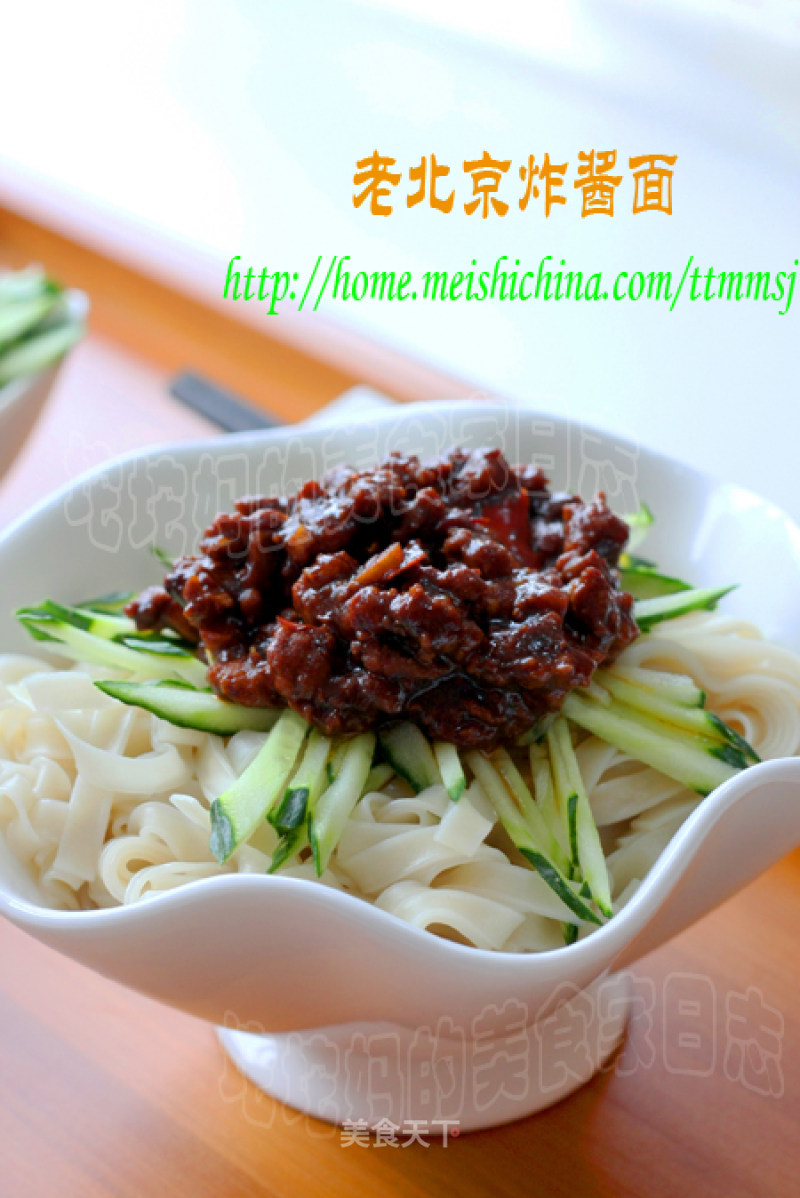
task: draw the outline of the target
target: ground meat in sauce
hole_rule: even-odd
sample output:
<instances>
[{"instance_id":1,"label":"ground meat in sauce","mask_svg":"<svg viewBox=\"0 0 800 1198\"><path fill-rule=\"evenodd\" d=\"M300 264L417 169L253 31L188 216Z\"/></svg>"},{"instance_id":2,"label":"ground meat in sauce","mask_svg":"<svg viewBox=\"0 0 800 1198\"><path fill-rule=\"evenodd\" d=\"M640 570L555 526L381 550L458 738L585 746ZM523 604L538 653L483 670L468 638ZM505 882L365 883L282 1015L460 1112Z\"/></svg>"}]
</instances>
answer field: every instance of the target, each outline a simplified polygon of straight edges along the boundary
<instances>
[{"instance_id":1,"label":"ground meat in sauce","mask_svg":"<svg viewBox=\"0 0 800 1198\"><path fill-rule=\"evenodd\" d=\"M400 717L415 720L430 736L464 747L488 748L513 738L559 706L572 688L587 685L595 668L616 655L637 636L630 595L620 591L616 562L629 534L626 524L610 512L602 494L593 502L549 491L545 475L533 466L511 467L499 450L454 451L428 464L396 453L377 467L361 471L341 469L304 487L291 499L249 498L238 501L235 513L219 515L204 536L198 555L179 559L161 587L147 589L127 609L140 629L171 627L198 644L210 664L209 681L220 696L248 706L289 705L329 735L351 735Z\"/></svg>"}]
</instances>

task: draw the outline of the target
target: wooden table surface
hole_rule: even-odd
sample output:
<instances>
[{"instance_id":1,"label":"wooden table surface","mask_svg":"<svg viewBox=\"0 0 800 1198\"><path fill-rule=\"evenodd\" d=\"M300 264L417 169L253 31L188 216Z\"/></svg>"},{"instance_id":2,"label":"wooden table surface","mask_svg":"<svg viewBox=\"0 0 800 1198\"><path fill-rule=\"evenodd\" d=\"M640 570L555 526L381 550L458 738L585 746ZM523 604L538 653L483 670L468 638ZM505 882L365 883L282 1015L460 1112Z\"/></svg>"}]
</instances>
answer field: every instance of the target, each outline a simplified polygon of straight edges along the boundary
<instances>
[{"instance_id":1,"label":"wooden table surface","mask_svg":"<svg viewBox=\"0 0 800 1198\"><path fill-rule=\"evenodd\" d=\"M605 1072L557 1107L511 1126L425 1146L347 1146L339 1131L268 1100L226 1064L211 1027L117 986L58 955L4 922L0 927L0 1198L57 1198L283 1195L474 1195L665 1196L729 1198L800 1194L800 1019L797 927L800 922L800 853L794 853L710 917L634 968L635 1010L624 1049ZM44 418L12 471L0 485L0 527L61 481L117 451L178 436L205 437L208 427L166 395L164 360L138 356L118 340L92 335L70 360ZM315 363L291 378L296 391L307 385L304 411L332 397L335 380Z\"/></svg>"}]
</instances>

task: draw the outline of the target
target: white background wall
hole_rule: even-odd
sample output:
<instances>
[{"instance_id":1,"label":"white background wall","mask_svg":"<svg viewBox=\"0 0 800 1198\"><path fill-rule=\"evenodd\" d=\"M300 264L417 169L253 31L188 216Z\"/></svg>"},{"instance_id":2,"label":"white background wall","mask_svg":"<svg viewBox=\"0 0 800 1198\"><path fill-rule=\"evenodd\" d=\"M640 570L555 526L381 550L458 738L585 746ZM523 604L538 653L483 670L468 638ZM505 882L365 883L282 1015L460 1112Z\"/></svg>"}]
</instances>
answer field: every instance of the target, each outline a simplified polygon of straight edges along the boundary
<instances>
[{"instance_id":1,"label":"white background wall","mask_svg":"<svg viewBox=\"0 0 800 1198\"><path fill-rule=\"evenodd\" d=\"M364 269L465 268L473 257L487 266L502 252L535 265L544 252L578 270L682 269L688 255L714 269L786 270L800 257L800 44L795 6L720 4L706 7L570 0L563 4L425 5L426 19L393 10L424 8L413 0L380 6L306 0L142 0L135 5L46 0L6 12L0 91L0 197L203 295L219 300L226 261L235 252L257 265L306 272L318 254L347 253ZM800 284L790 313L779 317L777 304L680 303L674 312L650 304L485 304L324 306L326 316L475 381L475 385L613 429L760 491L800 515L797 469L800 398L797 356ZM404 207L405 182L394 215L384 220L352 206L354 163L377 147L406 169L432 150L449 165L458 184L464 157L510 157L508 217L490 220ZM615 217L582 219L574 180L579 150L617 148L623 169ZM630 213L629 153L675 152L674 215ZM545 151L569 164L566 205L545 221L540 207L517 210L517 164ZM313 315L279 315L279 329L313 331ZM241 316L260 322L269 319L253 306Z\"/></svg>"}]
</instances>

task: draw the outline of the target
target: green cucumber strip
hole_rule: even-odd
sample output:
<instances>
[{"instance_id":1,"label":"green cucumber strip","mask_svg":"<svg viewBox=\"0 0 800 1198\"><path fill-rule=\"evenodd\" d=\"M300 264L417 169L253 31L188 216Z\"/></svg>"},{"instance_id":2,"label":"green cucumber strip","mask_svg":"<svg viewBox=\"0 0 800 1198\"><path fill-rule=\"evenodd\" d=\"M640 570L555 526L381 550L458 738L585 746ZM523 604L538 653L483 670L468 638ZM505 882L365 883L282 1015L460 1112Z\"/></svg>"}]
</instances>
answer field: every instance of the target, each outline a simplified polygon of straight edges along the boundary
<instances>
[{"instance_id":1,"label":"green cucumber strip","mask_svg":"<svg viewBox=\"0 0 800 1198\"><path fill-rule=\"evenodd\" d=\"M557 719L548 733L548 744L557 798L565 803L571 853L573 864L577 867L602 913L608 917L612 914L609 877L600 839L572 743L569 726L565 719Z\"/></svg>"},{"instance_id":2,"label":"green cucumber strip","mask_svg":"<svg viewBox=\"0 0 800 1198\"><path fill-rule=\"evenodd\" d=\"M306 804L306 817L303 823L283 833L274 851L271 864L267 872L274 873L283 865L297 856L309 844L308 835L308 826L309 818L318 801L320 792L316 788L310 789ZM323 772L322 787L328 775L329 761ZM312 729L312 737L316 730Z\"/></svg>"},{"instance_id":3,"label":"green cucumber strip","mask_svg":"<svg viewBox=\"0 0 800 1198\"><path fill-rule=\"evenodd\" d=\"M570 923L566 923L562 925L562 930L565 947L577 941L579 929L577 924Z\"/></svg>"},{"instance_id":4,"label":"green cucumber strip","mask_svg":"<svg viewBox=\"0 0 800 1198\"><path fill-rule=\"evenodd\" d=\"M494 751L489 758L490 763L494 766L519 806L523 819L536 843L544 849L546 854L563 872L569 863L561 852L560 843L555 836L514 762L506 750L501 748Z\"/></svg>"},{"instance_id":5,"label":"green cucumber strip","mask_svg":"<svg viewBox=\"0 0 800 1198\"><path fill-rule=\"evenodd\" d=\"M569 843L558 809L549 758L545 746L533 745L529 749L532 783L537 806L544 819L557 850L554 854L553 858L564 873L569 873Z\"/></svg>"},{"instance_id":6,"label":"green cucumber strip","mask_svg":"<svg viewBox=\"0 0 800 1198\"><path fill-rule=\"evenodd\" d=\"M465 759L478 783L497 813L513 842L519 846L519 842L527 844L533 849L540 850L544 855L550 836L542 843L536 840L532 831L526 824L520 810L502 777L486 756L481 751L473 750L466 754Z\"/></svg>"},{"instance_id":7,"label":"green cucumber strip","mask_svg":"<svg viewBox=\"0 0 800 1198\"><path fill-rule=\"evenodd\" d=\"M524 822L521 814L501 777L488 759L478 751L471 751L466 756L466 761L484 792L494 807L500 820L513 843L571 911L580 918L595 923L601 922L596 914L579 898L562 872L548 856L542 844L538 843Z\"/></svg>"},{"instance_id":8,"label":"green cucumber strip","mask_svg":"<svg viewBox=\"0 0 800 1198\"><path fill-rule=\"evenodd\" d=\"M731 729L717 716L704 708L679 706L656 694L639 687L616 675L613 668L605 671L598 671L602 685L616 698L634 709L645 713L668 724L679 727L697 735L729 743L752 760L760 760L754 751L741 736Z\"/></svg>"},{"instance_id":9,"label":"green cucumber strip","mask_svg":"<svg viewBox=\"0 0 800 1198\"><path fill-rule=\"evenodd\" d=\"M526 747L533 744L539 743L543 740L547 730L555 717L552 713L540 718L527 730L519 735L516 739L515 743L516 747Z\"/></svg>"},{"instance_id":10,"label":"green cucumber strip","mask_svg":"<svg viewBox=\"0 0 800 1198\"><path fill-rule=\"evenodd\" d=\"M81 630L105 640L112 640L139 651L194 659L194 646L170 631L139 631L134 621L117 611L101 611L84 607L71 607L49 599L37 607L20 609L17 615L42 622L47 620L68 623Z\"/></svg>"},{"instance_id":11,"label":"green cucumber strip","mask_svg":"<svg viewBox=\"0 0 800 1198\"><path fill-rule=\"evenodd\" d=\"M532 795L509 753L504 748L498 748L489 755L489 762L497 771L519 807L525 822L531 825L531 833L539 841L545 845L548 834L548 830L544 820L535 803Z\"/></svg>"},{"instance_id":12,"label":"green cucumber strip","mask_svg":"<svg viewBox=\"0 0 800 1198\"><path fill-rule=\"evenodd\" d=\"M29 340L34 337L68 323L76 323L83 324L85 320L83 312L76 309L81 305L76 306L66 292L58 289L49 291L55 298L55 302L48 312L36 326L30 329L14 343L15 347Z\"/></svg>"},{"instance_id":13,"label":"green cucumber strip","mask_svg":"<svg viewBox=\"0 0 800 1198\"><path fill-rule=\"evenodd\" d=\"M570 768L570 762L563 750L563 742L564 720L554 721L547 734L546 741L555 798L555 804L562 827L562 843L566 841L568 858L573 870L579 866L576 837L571 821L575 813L570 811L570 799L577 794Z\"/></svg>"},{"instance_id":14,"label":"green cucumber strip","mask_svg":"<svg viewBox=\"0 0 800 1198\"><path fill-rule=\"evenodd\" d=\"M738 771L747 768L749 762L743 751L731 743L713 742L707 742L707 750L711 755L728 764Z\"/></svg>"},{"instance_id":15,"label":"green cucumber strip","mask_svg":"<svg viewBox=\"0 0 800 1198\"><path fill-rule=\"evenodd\" d=\"M692 708L704 708L706 700L706 695L689 676L661 671L644 667L626 666L617 660L611 668L596 670L594 677L601 683L606 673L611 672L616 677L658 695L670 703Z\"/></svg>"},{"instance_id":16,"label":"green cucumber strip","mask_svg":"<svg viewBox=\"0 0 800 1198\"><path fill-rule=\"evenodd\" d=\"M433 785L442 785L442 779L436 759L427 739L417 726L409 722L403 722L381 730L379 734L379 742L384 755L398 775L406 779L417 793Z\"/></svg>"},{"instance_id":17,"label":"green cucumber strip","mask_svg":"<svg viewBox=\"0 0 800 1198\"><path fill-rule=\"evenodd\" d=\"M124 609L136 596L136 592L114 592L77 605L78 609L102 614L117 615L123 614Z\"/></svg>"},{"instance_id":18,"label":"green cucumber strip","mask_svg":"<svg viewBox=\"0 0 800 1198\"><path fill-rule=\"evenodd\" d=\"M40 290L40 292L27 298L20 298L14 302L3 303L0 307L0 347L16 340L38 324L56 304L58 295Z\"/></svg>"},{"instance_id":19,"label":"green cucumber strip","mask_svg":"<svg viewBox=\"0 0 800 1198\"><path fill-rule=\"evenodd\" d=\"M609 706L602 706L573 691L564 702L562 712L567 718L628 754L701 794L706 794L735 774L745 763L743 756L738 754L739 764L733 764L729 756L738 752L732 745L724 745L691 735L653 719L616 700Z\"/></svg>"},{"instance_id":20,"label":"green cucumber strip","mask_svg":"<svg viewBox=\"0 0 800 1198\"><path fill-rule=\"evenodd\" d=\"M329 784L333 782L341 766L345 754L347 750L348 741L341 739L333 742L327 762L326 768L327 780Z\"/></svg>"},{"instance_id":21,"label":"green cucumber strip","mask_svg":"<svg viewBox=\"0 0 800 1198\"><path fill-rule=\"evenodd\" d=\"M285 833L304 824L309 807L314 804L324 788L327 776L326 767L332 744L331 740L323 736L317 728L312 728L301 761L287 786L280 803L269 812L269 820L279 832Z\"/></svg>"},{"instance_id":22,"label":"green cucumber strip","mask_svg":"<svg viewBox=\"0 0 800 1198\"><path fill-rule=\"evenodd\" d=\"M90 663L113 669L123 669L141 677L153 678L159 672L184 676L183 662L165 664L155 657L149 658L123 645L94 636L69 624L52 619L31 619L23 613L19 617L21 623L36 640L53 642L59 646L58 652L72 660ZM186 680L196 684L205 685L205 671L198 660L202 675L194 674Z\"/></svg>"},{"instance_id":23,"label":"green cucumber strip","mask_svg":"<svg viewBox=\"0 0 800 1198\"><path fill-rule=\"evenodd\" d=\"M611 701L611 697L609 693L601 684L595 673L583 691L591 698L607 706Z\"/></svg>"},{"instance_id":24,"label":"green cucumber strip","mask_svg":"<svg viewBox=\"0 0 800 1198\"><path fill-rule=\"evenodd\" d=\"M309 791L308 787L301 787L293 786L286 790L277 809L273 808L268 815L268 820L282 835L296 828L304 823L307 813Z\"/></svg>"},{"instance_id":25,"label":"green cucumber strip","mask_svg":"<svg viewBox=\"0 0 800 1198\"><path fill-rule=\"evenodd\" d=\"M760 762L761 758L745 738L728 725L716 713L708 711L708 716L711 723L715 726L722 737L737 749L754 764Z\"/></svg>"},{"instance_id":26,"label":"green cucumber strip","mask_svg":"<svg viewBox=\"0 0 800 1198\"><path fill-rule=\"evenodd\" d=\"M228 702L209 691L197 691L187 683L166 681L146 683L127 681L98 681L94 685L104 693L129 705L140 707L176 726L194 729L222 736L229 736L241 730L269 731L277 721L279 713L277 709L247 707Z\"/></svg>"},{"instance_id":27,"label":"green cucumber strip","mask_svg":"<svg viewBox=\"0 0 800 1198\"><path fill-rule=\"evenodd\" d=\"M581 920L597 924L602 922L593 910L580 898L552 864L540 852L517 845L523 855L571 911Z\"/></svg>"},{"instance_id":28,"label":"green cucumber strip","mask_svg":"<svg viewBox=\"0 0 800 1198\"><path fill-rule=\"evenodd\" d=\"M303 718L290 709L285 709L281 714L260 751L242 775L218 798L211 803L211 851L220 864L224 864L239 845L248 839L282 793L287 779L310 728Z\"/></svg>"},{"instance_id":29,"label":"green cucumber strip","mask_svg":"<svg viewBox=\"0 0 800 1198\"><path fill-rule=\"evenodd\" d=\"M736 588L735 584L725 587L692 589L673 594L637 601L634 606L634 617L640 629L646 631L657 623L694 611L714 609L720 599Z\"/></svg>"},{"instance_id":30,"label":"green cucumber strip","mask_svg":"<svg viewBox=\"0 0 800 1198\"><path fill-rule=\"evenodd\" d=\"M24 300L29 300L48 293L55 295L60 294L61 288L47 277L43 269L37 265L31 265L18 270L8 270L0 273L0 305L15 304Z\"/></svg>"},{"instance_id":31,"label":"green cucumber strip","mask_svg":"<svg viewBox=\"0 0 800 1198\"><path fill-rule=\"evenodd\" d=\"M631 594L637 601L690 590L692 586L682 580L661 574L651 567L635 566L621 566L620 571L620 581L621 589Z\"/></svg>"},{"instance_id":32,"label":"green cucumber strip","mask_svg":"<svg viewBox=\"0 0 800 1198\"><path fill-rule=\"evenodd\" d=\"M270 874L275 872L288 861L296 856L308 843L307 828L305 822L299 826L288 831L282 835L273 853L271 863L267 870Z\"/></svg>"},{"instance_id":33,"label":"green cucumber strip","mask_svg":"<svg viewBox=\"0 0 800 1198\"><path fill-rule=\"evenodd\" d=\"M174 568L174 562L167 552L158 546L154 544L150 547L152 553L156 558L168 571L172 571Z\"/></svg>"},{"instance_id":34,"label":"green cucumber strip","mask_svg":"<svg viewBox=\"0 0 800 1198\"><path fill-rule=\"evenodd\" d=\"M49 620L70 624L76 628L106 640L113 640L122 635L128 635L136 633L136 624L125 615L98 612L72 607L51 600L47 600L35 607L19 609L18 616L36 620Z\"/></svg>"},{"instance_id":35,"label":"green cucumber strip","mask_svg":"<svg viewBox=\"0 0 800 1198\"><path fill-rule=\"evenodd\" d=\"M84 327L81 322L71 321L45 331L19 343L0 355L0 386L7 384L17 378L35 374L51 366L81 339L84 333Z\"/></svg>"},{"instance_id":36,"label":"green cucumber strip","mask_svg":"<svg viewBox=\"0 0 800 1198\"><path fill-rule=\"evenodd\" d=\"M364 794L381 791L386 784L395 776L395 770L388 762L382 762L372 767L365 783L363 792Z\"/></svg>"},{"instance_id":37,"label":"green cucumber strip","mask_svg":"<svg viewBox=\"0 0 800 1198\"><path fill-rule=\"evenodd\" d=\"M443 782L451 800L457 802L466 787L466 779L456 746L450 743L436 740L433 744L433 753Z\"/></svg>"},{"instance_id":38,"label":"green cucumber strip","mask_svg":"<svg viewBox=\"0 0 800 1198\"><path fill-rule=\"evenodd\" d=\"M194 646L183 639L160 632L135 632L128 634L123 634L113 638L118 642L138 652L147 654L196 660L193 650Z\"/></svg>"},{"instance_id":39,"label":"green cucumber strip","mask_svg":"<svg viewBox=\"0 0 800 1198\"><path fill-rule=\"evenodd\" d=\"M651 560L634 553L629 553L625 551L619 554L618 565L620 570L629 568L638 569L645 568L643 569L657 570L657 564Z\"/></svg>"},{"instance_id":40,"label":"green cucumber strip","mask_svg":"<svg viewBox=\"0 0 800 1198\"><path fill-rule=\"evenodd\" d=\"M32 619L23 612L19 617L21 622L37 639L55 641L61 646L59 652L75 660L128 671L140 678L153 678L159 670L168 677L175 674L200 690L207 686L207 668L196 658L172 652L143 652L118 642L99 637L76 627L72 624L47 617Z\"/></svg>"},{"instance_id":41,"label":"green cucumber strip","mask_svg":"<svg viewBox=\"0 0 800 1198\"><path fill-rule=\"evenodd\" d=\"M374 733L363 733L347 742L347 748L340 768L333 782L321 795L307 821L308 838L312 848L315 870L318 876L322 875L339 840L349 817L363 792L363 788L370 771L376 740Z\"/></svg>"},{"instance_id":42,"label":"green cucumber strip","mask_svg":"<svg viewBox=\"0 0 800 1198\"><path fill-rule=\"evenodd\" d=\"M63 621L103 639L114 640L138 651L194 658L194 646L170 630L148 631L139 631L134 621L120 612L99 611L80 607L73 607L50 600L46 601L37 608L23 609L25 615L32 618L51 618Z\"/></svg>"},{"instance_id":43,"label":"green cucumber strip","mask_svg":"<svg viewBox=\"0 0 800 1198\"><path fill-rule=\"evenodd\" d=\"M570 852L572 862L575 869L580 871L580 861L578 848L577 825L578 793L572 792L568 797L566 805L567 811L567 822L569 834Z\"/></svg>"},{"instance_id":44,"label":"green cucumber strip","mask_svg":"<svg viewBox=\"0 0 800 1198\"><path fill-rule=\"evenodd\" d=\"M648 531L654 522L654 516L646 504L642 503L637 511L621 516L630 529L626 550L629 554L640 545L645 538Z\"/></svg>"},{"instance_id":45,"label":"green cucumber strip","mask_svg":"<svg viewBox=\"0 0 800 1198\"><path fill-rule=\"evenodd\" d=\"M133 622L124 616L95 612L70 607L48 600L37 607L20 609L16 614L25 627L38 639L57 641L72 648L72 657L97 664L129 670L135 674L152 677L158 664L168 675L175 674L202 690L207 686L207 667L184 648L180 642L156 636L138 636Z\"/></svg>"},{"instance_id":46,"label":"green cucumber strip","mask_svg":"<svg viewBox=\"0 0 800 1198\"><path fill-rule=\"evenodd\" d=\"M58 643L58 639L45 630L46 625L42 626L26 617L24 613L16 612L16 617L32 638L38 641L45 642ZM72 660L84 660L74 656L72 654ZM68 653L63 655L70 656Z\"/></svg>"}]
</instances>

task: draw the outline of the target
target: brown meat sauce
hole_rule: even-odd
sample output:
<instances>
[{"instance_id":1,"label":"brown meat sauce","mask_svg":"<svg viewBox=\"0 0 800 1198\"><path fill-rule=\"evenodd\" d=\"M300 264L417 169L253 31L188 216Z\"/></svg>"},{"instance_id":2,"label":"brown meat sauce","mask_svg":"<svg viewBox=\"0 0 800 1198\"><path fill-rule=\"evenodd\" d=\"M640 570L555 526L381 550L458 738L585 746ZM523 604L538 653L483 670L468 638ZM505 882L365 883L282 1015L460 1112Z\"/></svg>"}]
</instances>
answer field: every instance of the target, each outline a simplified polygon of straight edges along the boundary
<instances>
[{"instance_id":1,"label":"brown meat sauce","mask_svg":"<svg viewBox=\"0 0 800 1198\"><path fill-rule=\"evenodd\" d=\"M542 716L558 709L572 688L587 685L596 667L613 658L638 635L630 596L620 590L616 563L628 537L628 526L610 512L602 494L591 504L569 495L551 493L540 469L509 466L499 450L453 451L431 464L397 454L368 471L338 470L286 500L255 498L239 500L234 513L219 515L206 533L198 555L180 559L161 586L147 590L127 608L141 629L171 627L198 644L209 665L209 681L220 696L248 706L289 705L329 735L353 734L401 717L414 720L431 736L465 747L488 748L517 736Z\"/></svg>"}]
</instances>

